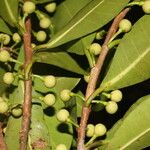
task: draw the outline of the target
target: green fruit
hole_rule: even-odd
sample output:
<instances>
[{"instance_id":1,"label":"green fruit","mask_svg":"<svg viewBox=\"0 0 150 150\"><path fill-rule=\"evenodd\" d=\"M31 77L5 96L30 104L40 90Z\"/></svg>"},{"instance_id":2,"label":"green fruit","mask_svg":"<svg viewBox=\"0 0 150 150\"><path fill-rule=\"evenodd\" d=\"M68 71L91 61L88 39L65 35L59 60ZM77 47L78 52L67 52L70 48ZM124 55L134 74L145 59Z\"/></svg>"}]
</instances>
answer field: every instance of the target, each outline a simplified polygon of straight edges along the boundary
<instances>
[{"instance_id":1,"label":"green fruit","mask_svg":"<svg viewBox=\"0 0 150 150\"><path fill-rule=\"evenodd\" d=\"M45 41L47 36L45 32L43 31L38 31L36 35L36 37L37 41L41 42Z\"/></svg>"},{"instance_id":2,"label":"green fruit","mask_svg":"<svg viewBox=\"0 0 150 150\"><path fill-rule=\"evenodd\" d=\"M15 117L20 117L22 114L22 109L20 108L14 108L11 110L11 114Z\"/></svg>"},{"instance_id":3,"label":"green fruit","mask_svg":"<svg viewBox=\"0 0 150 150\"><path fill-rule=\"evenodd\" d=\"M0 34L0 41L3 42L4 45L8 45L10 41L10 36L6 34Z\"/></svg>"},{"instance_id":4,"label":"green fruit","mask_svg":"<svg viewBox=\"0 0 150 150\"><path fill-rule=\"evenodd\" d=\"M71 91L69 89L65 89L60 92L60 96L61 100L65 102L70 100L71 96L70 95Z\"/></svg>"},{"instance_id":5,"label":"green fruit","mask_svg":"<svg viewBox=\"0 0 150 150\"><path fill-rule=\"evenodd\" d=\"M98 136L102 136L105 135L106 131L107 131L106 127L102 124L98 123L100 124L98 124L95 126L94 135L96 135L98 138Z\"/></svg>"},{"instance_id":6,"label":"green fruit","mask_svg":"<svg viewBox=\"0 0 150 150\"><path fill-rule=\"evenodd\" d=\"M52 13L56 10L56 3L54 2L51 3L46 5L45 8L47 11L47 12Z\"/></svg>"},{"instance_id":7,"label":"green fruit","mask_svg":"<svg viewBox=\"0 0 150 150\"><path fill-rule=\"evenodd\" d=\"M1 50L0 53L0 60L1 62L5 62L9 61L11 57L10 56L9 52L5 50Z\"/></svg>"},{"instance_id":8,"label":"green fruit","mask_svg":"<svg viewBox=\"0 0 150 150\"><path fill-rule=\"evenodd\" d=\"M55 86L56 84L56 78L54 76L50 75L45 77L44 78L44 84L47 88L51 88Z\"/></svg>"},{"instance_id":9,"label":"green fruit","mask_svg":"<svg viewBox=\"0 0 150 150\"><path fill-rule=\"evenodd\" d=\"M119 26L119 27L122 31L123 32L129 32L131 30L132 26L131 22L129 20L125 19L124 19L120 21Z\"/></svg>"},{"instance_id":10,"label":"green fruit","mask_svg":"<svg viewBox=\"0 0 150 150\"><path fill-rule=\"evenodd\" d=\"M106 106L105 108L106 110L109 114L113 114L117 112L118 108L118 107L117 103L113 101L109 101Z\"/></svg>"},{"instance_id":11,"label":"green fruit","mask_svg":"<svg viewBox=\"0 0 150 150\"><path fill-rule=\"evenodd\" d=\"M67 150L67 149L66 145L62 144L60 144L56 146L56 150Z\"/></svg>"},{"instance_id":12,"label":"green fruit","mask_svg":"<svg viewBox=\"0 0 150 150\"><path fill-rule=\"evenodd\" d=\"M48 28L51 24L51 20L48 18L45 17L41 19L40 22L40 27L46 29L44 28Z\"/></svg>"},{"instance_id":13,"label":"green fruit","mask_svg":"<svg viewBox=\"0 0 150 150\"><path fill-rule=\"evenodd\" d=\"M4 83L8 84L8 85L12 83L14 81L14 77L13 73L9 72L8 72L4 74L3 79Z\"/></svg>"},{"instance_id":14,"label":"green fruit","mask_svg":"<svg viewBox=\"0 0 150 150\"><path fill-rule=\"evenodd\" d=\"M0 113L2 114L7 112L9 108L7 103L5 101L1 101L3 102L0 102Z\"/></svg>"},{"instance_id":15,"label":"green fruit","mask_svg":"<svg viewBox=\"0 0 150 150\"><path fill-rule=\"evenodd\" d=\"M55 104L56 100L55 96L52 94L47 94L43 99L44 103L49 106L51 106Z\"/></svg>"},{"instance_id":16,"label":"green fruit","mask_svg":"<svg viewBox=\"0 0 150 150\"><path fill-rule=\"evenodd\" d=\"M18 33L14 33L12 37L12 38L15 43L19 43L21 40L21 38L19 34Z\"/></svg>"},{"instance_id":17,"label":"green fruit","mask_svg":"<svg viewBox=\"0 0 150 150\"><path fill-rule=\"evenodd\" d=\"M147 1L146 0L142 6L143 11L147 14L150 14L150 1L148 0Z\"/></svg>"},{"instance_id":18,"label":"green fruit","mask_svg":"<svg viewBox=\"0 0 150 150\"><path fill-rule=\"evenodd\" d=\"M119 90L115 90L110 93L110 97L111 101L118 102L122 100L122 92Z\"/></svg>"},{"instance_id":19,"label":"green fruit","mask_svg":"<svg viewBox=\"0 0 150 150\"><path fill-rule=\"evenodd\" d=\"M69 117L69 112L65 109L61 109L57 114L56 116L58 120L58 121L62 122L66 122Z\"/></svg>"},{"instance_id":20,"label":"green fruit","mask_svg":"<svg viewBox=\"0 0 150 150\"><path fill-rule=\"evenodd\" d=\"M24 12L28 14L30 14L34 12L36 8L35 3L34 3L30 1L26 1L25 3L24 1L23 10Z\"/></svg>"},{"instance_id":21,"label":"green fruit","mask_svg":"<svg viewBox=\"0 0 150 150\"><path fill-rule=\"evenodd\" d=\"M86 136L88 137L92 137L94 134L95 126L93 124L89 124L87 125Z\"/></svg>"},{"instance_id":22,"label":"green fruit","mask_svg":"<svg viewBox=\"0 0 150 150\"><path fill-rule=\"evenodd\" d=\"M89 51L95 55L99 55L101 51L101 47L100 44L97 43L93 43L93 45L92 43L89 49Z\"/></svg>"}]
</instances>

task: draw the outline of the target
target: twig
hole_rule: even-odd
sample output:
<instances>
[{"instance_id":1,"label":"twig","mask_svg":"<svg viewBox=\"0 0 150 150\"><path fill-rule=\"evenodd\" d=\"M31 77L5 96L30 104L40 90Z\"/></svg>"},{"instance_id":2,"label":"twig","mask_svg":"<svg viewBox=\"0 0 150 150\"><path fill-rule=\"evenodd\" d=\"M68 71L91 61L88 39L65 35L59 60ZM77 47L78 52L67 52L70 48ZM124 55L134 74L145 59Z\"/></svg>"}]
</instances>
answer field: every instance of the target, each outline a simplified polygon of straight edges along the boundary
<instances>
[{"instance_id":1,"label":"twig","mask_svg":"<svg viewBox=\"0 0 150 150\"><path fill-rule=\"evenodd\" d=\"M24 98L23 109L22 126L20 133L20 150L25 150L27 149L28 133L30 129L31 112L32 102L32 85L31 70L30 70L32 62L32 55L31 38L31 22L29 18L28 17L25 23L25 33L23 34L24 50L25 54L24 71L25 76L24 87ZM29 67L30 65L30 69Z\"/></svg>"},{"instance_id":2,"label":"twig","mask_svg":"<svg viewBox=\"0 0 150 150\"><path fill-rule=\"evenodd\" d=\"M108 53L109 49L107 45L108 45L109 41L113 35L114 35L118 28L119 22L123 19L130 9L131 8L126 8L115 18L109 30L104 43L102 47L102 50L100 54L96 64L91 70L90 76L90 80L87 87L85 97L85 101L84 105L82 109L81 119L80 121L80 125L78 131L78 137L77 150L85 150L84 142L85 136L86 127L91 109L87 103L87 101L88 99L95 90L97 81L103 65L106 57Z\"/></svg>"},{"instance_id":3,"label":"twig","mask_svg":"<svg viewBox=\"0 0 150 150\"><path fill-rule=\"evenodd\" d=\"M3 123L1 121L0 123L0 150L6 150L7 148L6 149L6 144L4 140L2 128Z\"/></svg>"}]
</instances>

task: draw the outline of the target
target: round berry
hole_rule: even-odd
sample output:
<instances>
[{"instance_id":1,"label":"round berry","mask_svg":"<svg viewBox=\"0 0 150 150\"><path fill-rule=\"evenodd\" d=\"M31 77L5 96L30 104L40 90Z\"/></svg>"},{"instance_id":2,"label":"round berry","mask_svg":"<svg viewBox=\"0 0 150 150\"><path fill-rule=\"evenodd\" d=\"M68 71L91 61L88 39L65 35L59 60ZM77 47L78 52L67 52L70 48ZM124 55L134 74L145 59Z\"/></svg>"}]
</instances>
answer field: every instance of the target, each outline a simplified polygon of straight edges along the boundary
<instances>
[{"instance_id":1,"label":"round berry","mask_svg":"<svg viewBox=\"0 0 150 150\"><path fill-rule=\"evenodd\" d=\"M31 43L31 47L34 48L36 47L36 44L35 43Z\"/></svg>"},{"instance_id":2,"label":"round berry","mask_svg":"<svg viewBox=\"0 0 150 150\"><path fill-rule=\"evenodd\" d=\"M143 11L147 14L150 14L150 1L148 0L147 1L146 0L142 6Z\"/></svg>"},{"instance_id":3,"label":"round berry","mask_svg":"<svg viewBox=\"0 0 150 150\"><path fill-rule=\"evenodd\" d=\"M40 27L46 29L44 28L48 28L51 24L51 20L48 18L45 17L41 19L40 22Z\"/></svg>"},{"instance_id":4,"label":"round berry","mask_svg":"<svg viewBox=\"0 0 150 150\"><path fill-rule=\"evenodd\" d=\"M93 43L93 45L92 43L89 49L89 51L95 55L99 55L101 51L101 47L100 44L97 43Z\"/></svg>"},{"instance_id":5,"label":"round berry","mask_svg":"<svg viewBox=\"0 0 150 150\"><path fill-rule=\"evenodd\" d=\"M37 41L41 42L45 41L47 36L45 32L43 31L38 31L36 35L36 37Z\"/></svg>"},{"instance_id":6,"label":"round berry","mask_svg":"<svg viewBox=\"0 0 150 150\"><path fill-rule=\"evenodd\" d=\"M5 62L9 61L11 57L10 56L9 52L5 50L1 50L0 53L0 60L1 62Z\"/></svg>"},{"instance_id":7,"label":"round berry","mask_svg":"<svg viewBox=\"0 0 150 150\"><path fill-rule=\"evenodd\" d=\"M48 4L45 6L45 9L48 11L46 12L53 13L56 9L56 4L57 3L53 2Z\"/></svg>"},{"instance_id":8,"label":"round berry","mask_svg":"<svg viewBox=\"0 0 150 150\"><path fill-rule=\"evenodd\" d=\"M4 45L8 45L10 41L10 36L6 34L1 34L0 37L0 41L3 42Z\"/></svg>"},{"instance_id":9,"label":"round berry","mask_svg":"<svg viewBox=\"0 0 150 150\"><path fill-rule=\"evenodd\" d=\"M51 88L55 86L56 84L56 78L54 76L50 75L45 77L44 78L44 84L46 87Z\"/></svg>"},{"instance_id":10,"label":"round berry","mask_svg":"<svg viewBox=\"0 0 150 150\"><path fill-rule=\"evenodd\" d=\"M35 3L34 3L30 1L26 1L23 6L23 11L28 14L30 14L34 12L36 8Z\"/></svg>"},{"instance_id":11,"label":"round berry","mask_svg":"<svg viewBox=\"0 0 150 150\"><path fill-rule=\"evenodd\" d=\"M3 102L0 102L0 113L2 114L7 112L9 108L7 103L5 101L1 101Z\"/></svg>"},{"instance_id":12,"label":"round berry","mask_svg":"<svg viewBox=\"0 0 150 150\"><path fill-rule=\"evenodd\" d=\"M44 98L43 100L46 105L51 106L55 104L56 100L55 96L52 94L47 94Z\"/></svg>"},{"instance_id":13,"label":"round berry","mask_svg":"<svg viewBox=\"0 0 150 150\"><path fill-rule=\"evenodd\" d=\"M60 92L60 96L61 100L65 102L70 100L71 96L70 95L71 91L69 89L65 89Z\"/></svg>"},{"instance_id":14,"label":"round berry","mask_svg":"<svg viewBox=\"0 0 150 150\"><path fill-rule=\"evenodd\" d=\"M95 126L93 124L89 124L87 125L86 136L88 137L92 137L94 134Z\"/></svg>"},{"instance_id":15,"label":"round berry","mask_svg":"<svg viewBox=\"0 0 150 150\"><path fill-rule=\"evenodd\" d=\"M69 112L65 109L61 109L57 114L56 116L58 120L58 121L62 122L66 122L69 117Z\"/></svg>"},{"instance_id":16,"label":"round berry","mask_svg":"<svg viewBox=\"0 0 150 150\"><path fill-rule=\"evenodd\" d=\"M122 31L123 32L129 32L131 30L132 26L131 22L129 20L125 19L124 19L120 21L119 26L119 27Z\"/></svg>"},{"instance_id":17,"label":"round berry","mask_svg":"<svg viewBox=\"0 0 150 150\"><path fill-rule=\"evenodd\" d=\"M15 43L19 43L21 40L21 38L19 34L18 33L14 33L12 37L12 38Z\"/></svg>"},{"instance_id":18,"label":"round berry","mask_svg":"<svg viewBox=\"0 0 150 150\"><path fill-rule=\"evenodd\" d=\"M14 77L13 73L9 72L8 72L4 74L3 79L4 83L8 84L8 85L12 83L14 81Z\"/></svg>"},{"instance_id":19,"label":"round berry","mask_svg":"<svg viewBox=\"0 0 150 150\"><path fill-rule=\"evenodd\" d=\"M11 114L15 117L20 117L22 114L22 109L20 108L14 108L11 110Z\"/></svg>"},{"instance_id":20,"label":"round berry","mask_svg":"<svg viewBox=\"0 0 150 150\"><path fill-rule=\"evenodd\" d=\"M110 97L111 101L113 101L118 102L122 100L122 92L119 90L115 90L110 93Z\"/></svg>"},{"instance_id":21,"label":"round berry","mask_svg":"<svg viewBox=\"0 0 150 150\"><path fill-rule=\"evenodd\" d=\"M109 101L106 106L105 108L106 110L109 114L113 114L117 112L118 108L118 107L117 103L113 101Z\"/></svg>"},{"instance_id":22,"label":"round berry","mask_svg":"<svg viewBox=\"0 0 150 150\"><path fill-rule=\"evenodd\" d=\"M96 135L98 138L98 136L102 136L105 135L105 134L107 130L105 126L102 124L100 123L95 126L94 135Z\"/></svg>"},{"instance_id":23,"label":"round berry","mask_svg":"<svg viewBox=\"0 0 150 150\"><path fill-rule=\"evenodd\" d=\"M67 150L67 149L66 145L62 144L60 144L56 146L56 150Z\"/></svg>"}]
</instances>

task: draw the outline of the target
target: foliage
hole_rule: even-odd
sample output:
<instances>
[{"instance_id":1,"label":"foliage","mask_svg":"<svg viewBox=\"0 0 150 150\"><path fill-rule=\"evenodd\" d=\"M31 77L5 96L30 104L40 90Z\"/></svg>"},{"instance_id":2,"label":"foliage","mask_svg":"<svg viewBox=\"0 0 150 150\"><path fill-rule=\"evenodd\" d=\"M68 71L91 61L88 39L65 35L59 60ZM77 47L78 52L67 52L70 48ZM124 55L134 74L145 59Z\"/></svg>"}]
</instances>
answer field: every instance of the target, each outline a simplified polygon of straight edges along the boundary
<instances>
[{"instance_id":1,"label":"foliage","mask_svg":"<svg viewBox=\"0 0 150 150\"><path fill-rule=\"evenodd\" d=\"M36 10L31 14L25 13L22 9L25 2L22 0L1 0L0 11L0 40L1 46L0 51L8 51L11 57L5 61L0 60L0 102L5 101L9 107L8 111L0 115L0 121L3 125L2 128L5 140L8 150L17 150L20 146L20 133L23 115L17 117L12 114L12 109L17 108L22 109L25 96L25 92L24 83L29 79L25 78L30 75L32 79L32 103L30 129L28 135L28 139L27 148L38 150L55 150L59 144L64 144L68 150L77 149L77 130L80 118L82 118L82 109L86 104L84 95L87 85L91 79L90 72L97 62L99 56L94 54L89 50L90 46L94 43L100 47L103 44L113 20L119 13L127 7L132 7L126 17L132 24L132 29L127 33L122 32L119 28L108 43L109 50L96 84L96 94L90 103L92 113L90 116L88 124L95 124L94 129L98 123L106 130L107 129L106 136L98 137L105 134L98 133L89 139L89 137L85 137L85 145L87 149L92 149L97 148L100 150L125 150L142 149L150 146L150 121L149 117L150 109L150 102L149 87L144 85L149 85L150 69L150 30L149 26L150 22L150 15L144 13L144 9L141 8L145 1L115 0L64 0L60 1L46 0L31 0L36 6ZM32 30L32 48L33 52L32 63L26 66L26 60L24 36L26 29L25 23L28 18L31 18ZM61 109L67 109L70 114L69 118L66 122L60 123L56 117L57 112ZM56 101L52 106L47 106L42 99L48 94L53 94ZM56 83L51 87L45 87L44 78L50 75L53 76ZM14 78L8 85L4 80L4 74L11 71ZM42 29L39 22L42 18L48 18L49 27ZM56 3L57 7L52 13L46 11L46 6L51 3ZM111 98L111 92L115 90L120 92L119 100L113 101ZM69 98L65 102L61 99L60 94L62 90L66 90ZM45 37L37 37L38 31L44 31ZM13 34L18 32L17 36L22 39L13 41ZM131 94L134 89L138 90L137 86L143 87L138 92ZM6 43L6 34L11 38L10 42ZM109 107L110 111L108 111L108 104L115 103L115 109L113 105ZM101 55L99 48L97 53ZM108 118L113 121L109 123ZM32 73L29 71L32 66ZM109 115L105 112L112 112ZM37 40L42 38L42 41ZM92 116L95 115L96 119Z\"/></svg>"}]
</instances>

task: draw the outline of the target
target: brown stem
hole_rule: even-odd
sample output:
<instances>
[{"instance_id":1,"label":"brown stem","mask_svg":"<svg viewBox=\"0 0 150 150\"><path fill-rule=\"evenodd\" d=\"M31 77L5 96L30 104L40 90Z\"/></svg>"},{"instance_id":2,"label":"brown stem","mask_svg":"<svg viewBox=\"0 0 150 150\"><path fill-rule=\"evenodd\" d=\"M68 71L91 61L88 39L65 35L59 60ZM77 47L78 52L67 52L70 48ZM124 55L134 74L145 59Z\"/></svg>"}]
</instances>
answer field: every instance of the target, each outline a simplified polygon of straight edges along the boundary
<instances>
[{"instance_id":1,"label":"brown stem","mask_svg":"<svg viewBox=\"0 0 150 150\"><path fill-rule=\"evenodd\" d=\"M0 122L0 150L6 150L7 149L5 141L4 142L3 132L2 128L3 124L4 123Z\"/></svg>"},{"instance_id":2,"label":"brown stem","mask_svg":"<svg viewBox=\"0 0 150 150\"><path fill-rule=\"evenodd\" d=\"M130 9L128 8L127 8L121 12L114 20L109 30L103 45L102 48L102 50L100 54L96 64L91 70L90 76L90 80L87 87L85 96L85 100L86 100L84 105L82 109L82 113L81 117L80 124L78 131L78 135L77 150L85 150L84 142L85 136L86 127L88 120L91 109L91 108L86 106L86 102L89 97L95 90L97 81L103 65L107 55L109 51L108 46L107 46L109 41L113 35L114 35L118 28L119 22L123 19Z\"/></svg>"},{"instance_id":3,"label":"brown stem","mask_svg":"<svg viewBox=\"0 0 150 150\"><path fill-rule=\"evenodd\" d=\"M32 102L32 85L31 72L27 72L27 69L26 69L32 62L32 55L31 38L31 22L29 18L28 18L25 23L25 33L23 34L24 50L25 54L24 71L25 75L24 88L24 97L23 110L22 125L20 133L20 150L25 150L27 149L28 133L30 129L31 112ZM26 78L26 74L28 74L28 78Z\"/></svg>"}]
</instances>

